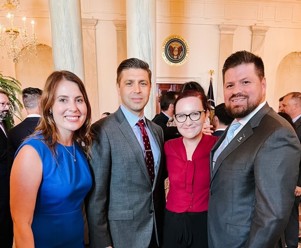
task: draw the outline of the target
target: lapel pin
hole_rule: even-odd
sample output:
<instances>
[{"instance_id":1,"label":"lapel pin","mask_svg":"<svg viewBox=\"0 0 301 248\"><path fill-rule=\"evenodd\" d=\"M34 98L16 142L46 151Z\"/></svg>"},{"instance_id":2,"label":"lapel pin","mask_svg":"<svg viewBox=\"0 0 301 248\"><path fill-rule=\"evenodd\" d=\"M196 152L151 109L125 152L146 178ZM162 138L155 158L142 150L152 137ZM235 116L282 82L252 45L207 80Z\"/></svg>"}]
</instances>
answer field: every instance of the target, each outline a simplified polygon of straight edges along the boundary
<instances>
[{"instance_id":1,"label":"lapel pin","mask_svg":"<svg viewBox=\"0 0 301 248\"><path fill-rule=\"evenodd\" d=\"M239 142L243 141L241 140L246 136L244 134L236 140Z\"/></svg>"}]
</instances>

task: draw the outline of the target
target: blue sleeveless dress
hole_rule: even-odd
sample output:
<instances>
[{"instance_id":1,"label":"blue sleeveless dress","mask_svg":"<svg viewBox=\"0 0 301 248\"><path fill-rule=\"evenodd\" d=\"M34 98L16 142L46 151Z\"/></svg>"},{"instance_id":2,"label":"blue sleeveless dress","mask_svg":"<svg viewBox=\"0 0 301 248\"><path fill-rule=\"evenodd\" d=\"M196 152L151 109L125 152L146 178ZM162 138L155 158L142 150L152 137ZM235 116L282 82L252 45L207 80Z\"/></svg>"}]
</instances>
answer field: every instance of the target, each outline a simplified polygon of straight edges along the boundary
<instances>
[{"instance_id":1,"label":"blue sleeveless dress","mask_svg":"<svg viewBox=\"0 0 301 248\"><path fill-rule=\"evenodd\" d=\"M57 156L55 158L47 145L38 137L32 137L24 141L20 148L25 145L30 145L37 151L43 163L42 181L38 192L33 219L32 227L34 238L36 248L84 248L84 225L82 209L84 199L92 185L92 178L86 157L79 146L75 143L75 151L76 163L72 155L74 152L72 146L68 147L58 144L56 147ZM69 154L66 149L70 152Z\"/></svg>"}]
</instances>

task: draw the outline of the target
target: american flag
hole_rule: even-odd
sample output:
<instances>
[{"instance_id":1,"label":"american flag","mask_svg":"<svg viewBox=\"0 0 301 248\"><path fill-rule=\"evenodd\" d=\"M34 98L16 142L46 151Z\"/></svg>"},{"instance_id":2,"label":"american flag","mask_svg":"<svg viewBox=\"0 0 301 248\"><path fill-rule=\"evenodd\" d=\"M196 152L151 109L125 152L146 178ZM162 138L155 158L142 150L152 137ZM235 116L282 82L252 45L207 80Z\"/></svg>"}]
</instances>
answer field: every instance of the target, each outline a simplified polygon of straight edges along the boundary
<instances>
[{"instance_id":1,"label":"american flag","mask_svg":"<svg viewBox=\"0 0 301 248\"><path fill-rule=\"evenodd\" d=\"M212 77L210 77L210 82L207 95L207 99L208 103L213 111L214 108L215 110L215 104L214 95L212 81Z\"/></svg>"}]
</instances>

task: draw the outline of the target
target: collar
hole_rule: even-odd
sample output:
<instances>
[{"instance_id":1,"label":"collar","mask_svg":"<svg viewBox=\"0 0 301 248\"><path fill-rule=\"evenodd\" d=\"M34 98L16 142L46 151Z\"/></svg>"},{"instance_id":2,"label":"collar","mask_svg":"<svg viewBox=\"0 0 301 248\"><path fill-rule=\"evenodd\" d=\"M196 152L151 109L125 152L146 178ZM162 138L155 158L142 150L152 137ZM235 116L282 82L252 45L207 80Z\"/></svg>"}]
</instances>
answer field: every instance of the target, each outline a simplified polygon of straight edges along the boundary
<instances>
[{"instance_id":1,"label":"collar","mask_svg":"<svg viewBox=\"0 0 301 248\"><path fill-rule=\"evenodd\" d=\"M167 114L163 111L160 111L167 117L168 117L169 120L173 118Z\"/></svg>"},{"instance_id":2,"label":"collar","mask_svg":"<svg viewBox=\"0 0 301 248\"><path fill-rule=\"evenodd\" d=\"M239 122L242 126L242 127L256 114L259 110L263 108L263 107L266 103L266 101L265 101L261 103L251 112L251 113L244 117L238 120L236 119L232 122Z\"/></svg>"},{"instance_id":3,"label":"collar","mask_svg":"<svg viewBox=\"0 0 301 248\"><path fill-rule=\"evenodd\" d=\"M41 117L41 115L37 114L28 114L26 118L31 117Z\"/></svg>"},{"instance_id":4,"label":"collar","mask_svg":"<svg viewBox=\"0 0 301 248\"><path fill-rule=\"evenodd\" d=\"M146 123L144 115L142 118L140 118L136 115L129 111L125 106L121 105L120 107L126 119L129 123L131 127L134 127L138 121L138 120L143 119L145 122Z\"/></svg>"},{"instance_id":5,"label":"collar","mask_svg":"<svg viewBox=\"0 0 301 248\"><path fill-rule=\"evenodd\" d=\"M292 119L293 123L295 123L301 116L301 114Z\"/></svg>"}]
</instances>

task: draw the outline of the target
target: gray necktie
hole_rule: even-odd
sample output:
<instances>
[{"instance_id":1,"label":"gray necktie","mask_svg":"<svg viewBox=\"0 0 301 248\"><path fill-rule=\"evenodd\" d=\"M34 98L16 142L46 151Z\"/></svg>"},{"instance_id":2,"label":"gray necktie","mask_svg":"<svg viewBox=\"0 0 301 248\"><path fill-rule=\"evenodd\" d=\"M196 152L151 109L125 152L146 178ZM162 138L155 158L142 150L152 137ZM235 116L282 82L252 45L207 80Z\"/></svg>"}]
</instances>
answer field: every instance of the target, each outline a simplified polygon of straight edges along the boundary
<instances>
[{"instance_id":1,"label":"gray necktie","mask_svg":"<svg viewBox=\"0 0 301 248\"><path fill-rule=\"evenodd\" d=\"M225 138L218 148L215 152L213 156L213 169L215 165L215 163L217 159L220 154L224 149L231 141L233 139L235 130L237 130L240 126L241 124L238 122L233 122L229 128L228 130Z\"/></svg>"}]
</instances>

